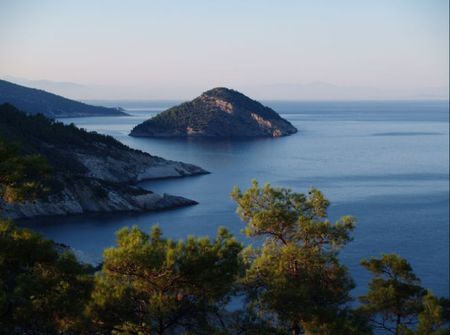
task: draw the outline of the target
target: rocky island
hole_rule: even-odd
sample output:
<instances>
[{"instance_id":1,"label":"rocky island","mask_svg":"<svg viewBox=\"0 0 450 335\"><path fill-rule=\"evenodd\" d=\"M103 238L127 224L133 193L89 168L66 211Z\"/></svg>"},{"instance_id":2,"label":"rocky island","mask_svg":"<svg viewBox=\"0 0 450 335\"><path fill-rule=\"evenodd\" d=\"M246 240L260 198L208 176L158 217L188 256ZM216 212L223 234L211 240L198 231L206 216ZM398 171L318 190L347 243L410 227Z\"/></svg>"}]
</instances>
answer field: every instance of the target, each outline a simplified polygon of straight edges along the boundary
<instances>
[{"instance_id":1,"label":"rocky island","mask_svg":"<svg viewBox=\"0 0 450 335\"><path fill-rule=\"evenodd\" d=\"M44 197L32 202L10 202L0 199L0 213L3 218L22 218L46 215L78 214L88 212L137 211L166 209L195 204L195 201L171 195L162 195L134 186L136 182L149 179L190 176L207 173L206 171L194 165L168 160L129 148L111 137L92 132L51 120L42 115L28 115L8 104L2 104L0 108L0 157L5 143L15 144L24 155L38 155L44 158L50 168L49 193Z\"/></svg>"},{"instance_id":2,"label":"rocky island","mask_svg":"<svg viewBox=\"0 0 450 335\"><path fill-rule=\"evenodd\" d=\"M143 137L206 137L211 138L230 137L277 137L289 135L297 132L296 128L289 122L281 117L273 110L235 90L224 88L215 88L205 92L193 100L171 108L138 125L131 131L130 136Z\"/></svg>"}]
</instances>

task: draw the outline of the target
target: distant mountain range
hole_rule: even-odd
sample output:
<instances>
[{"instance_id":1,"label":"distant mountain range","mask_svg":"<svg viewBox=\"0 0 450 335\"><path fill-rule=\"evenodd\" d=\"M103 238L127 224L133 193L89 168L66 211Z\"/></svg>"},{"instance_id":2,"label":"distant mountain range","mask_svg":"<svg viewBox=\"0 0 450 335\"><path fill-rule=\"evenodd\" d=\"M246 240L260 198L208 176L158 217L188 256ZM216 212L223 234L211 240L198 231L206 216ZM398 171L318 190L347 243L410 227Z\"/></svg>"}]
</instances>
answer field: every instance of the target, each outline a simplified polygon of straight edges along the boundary
<instances>
[{"instance_id":1,"label":"distant mountain range","mask_svg":"<svg viewBox=\"0 0 450 335\"><path fill-rule=\"evenodd\" d=\"M285 83L264 85L264 84L245 87L245 91L259 99L268 100L362 100L439 100L448 99L449 95L448 91L448 87L436 87L408 88L396 89L365 86L342 86L324 82L313 82L304 84L291 84Z\"/></svg>"},{"instance_id":2,"label":"distant mountain range","mask_svg":"<svg viewBox=\"0 0 450 335\"><path fill-rule=\"evenodd\" d=\"M256 99L265 101L272 100L435 100L449 100L449 90L446 86L406 88L371 87L362 85L338 85L327 82L317 82L297 83L282 83L247 85L232 84L235 88L246 93ZM128 85L97 85L68 82L62 82L47 80L32 80L9 76L3 79L22 85L41 89L79 100L154 100L188 100L195 96L197 92L203 89L204 85L197 83L193 83L188 86L182 85L154 84Z\"/></svg>"},{"instance_id":3,"label":"distant mountain range","mask_svg":"<svg viewBox=\"0 0 450 335\"><path fill-rule=\"evenodd\" d=\"M41 90L18 85L4 80L0 80L0 104L5 103L9 103L17 107L18 109L30 114L37 114L39 113L51 118L75 117L90 116L115 116L128 115L119 108L110 108L90 105Z\"/></svg>"}]
</instances>

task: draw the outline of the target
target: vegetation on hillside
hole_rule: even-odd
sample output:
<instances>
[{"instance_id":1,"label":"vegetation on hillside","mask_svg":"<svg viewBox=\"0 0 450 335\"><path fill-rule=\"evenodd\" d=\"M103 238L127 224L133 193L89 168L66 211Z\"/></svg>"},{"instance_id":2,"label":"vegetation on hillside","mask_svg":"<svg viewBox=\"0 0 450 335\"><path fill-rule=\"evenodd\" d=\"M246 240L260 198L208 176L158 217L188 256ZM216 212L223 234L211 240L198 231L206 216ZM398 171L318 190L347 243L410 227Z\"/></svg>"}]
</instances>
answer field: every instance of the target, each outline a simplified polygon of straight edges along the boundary
<instances>
[{"instance_id":1,"label":"vegetation on hillside","mask_svg":"<svg viewBox=\"0 0 450 335\"><path fill-rule=\"evenodd\" d=\"M214 118L217 110L208 106L194 101L192 102L186 102L171 108L157 115L141 124L136 126L136 130L143 129L150 127L160 132L168 131L175 129L184 130L188 126L197 131L207 126Z\"/></svg>"},{"instance_id":2,"label":"vegetation on hillside","mask_svg":"<svg viewBox=\"0 0 450 335\"><path fill-rule=\"evenodd\" d=\"M2 104L0 108L0 198L9 202L24 200L20 193L27 192L39 199L46 195L59 193L65 186L82 185L87 185L99 193L105 193L105 189L112 189L129 194L141 194L148 193L141 189L136 189L120 184L98 179L94 180L89 178L89 171L79 158L77 154L104 157L111 157L121 161L130 153L135 152L143 155L152 156L130 148L110 136L87 131L72 124L67 125L46 117L41 114L31 115L23 113L10 104ZM17 189L16 184L22 184L21 188Z\"/></svg>"},{"instance_id":3,"label":"vegetation on hillside","mask_svg":"<svg viewBox=\"0 0 450 335\"><path fill-rule=\"evenodd\" d=\"M195 134L200 134L206 136L268 136L271 132L264 132L263 126L255 120L255 116L264 120L267 127L282 127L284 134L284 128L288 129L287 134L297 131L289 122L281 118L276 112L269 108L237 91L225 88L215 88L205 92L200 96L191 101L180 104L171 108L138 125L132 130L131 135L178 136L183 136Z\"/></svg>"},{"instance_id":4,"label":"vegetation on hillside","mask_svg":"<svg viewBox=\"0 0 450 335\"><path fill-rule=\"evenodd\" d=\"M103 107L90 105L80 102L65 98L61 96L37 89L30 88L15 84L4 80L0 80L0 104L7 103L12 104L24 111L31 114L42 114L48 117L66 117L89 116L114 115L127 115L119 109Z\"/></svg>"},{"instance_id":5,"label":"vegetation on hillside","mask_svg":"<svg viewBox=\"0 0 450 335\"><path fill-rule=\"evenodd\" d=\"M48 192L48 181L50 173L50 169L46 161L42 156L34 154L26 155L21 154L18 147L10 144L4 141L0 137L0 198L7 202L16 202L26 200L29 198L37 198Z\"/></svg>"},{"instance_id":6,"label":"vegetation on hillside","mask_svg":"<svg viewBox=\"0 0 450 335\"><path fill-rule=\"evenodd\" d=\"M275 111L270 108L263 105L259 102L250 98L243 94L235 90L222 87L218 87L207 91L203 93L203 95L210 96L220 100L226 101L230 103L237 108L242 108L258 112L262 117L270 119L282 119Z\"/></svg>"},{"instance_id":7,"label":"vegetation on hillside","mask_svg":"<svg viewBox=\"0 0 450 335\"><path fill-rule=\"evenodd\" d=\"M101 146L109 148L112 155L115 148L132 150L110 136L104 135L78 128L74 124L66 125L62 123L48 118L41 114L33 115L29 115L21 112L15 107L9 104L4 104L0 106L0 138L11 143L17 144L23 153L32 155L37 154L44 156L55 172L61 171L75 173L83 173L85 169L74 156L70 154L71 150L76 149L81 149L89 151L98 150L93 144L97 143Z\"/></svg>"},{"instance_id":8,"label":"vegetation on hillside","mask_svg":"<svg viewBox=\"0 0 450 335\"><path fill-rule=\"evenodd\" d=\"M65 249L59 251L56 244L29 230L17 228L11 221L0 220L0 334L31 334L84 333L81 322L86 303L89 299L93 287L92 282L93 268L89 265L81 264L71 252ZM8 201L17 201L34 200L47 190L46 186L49 170L47 163L42 157L35 155L21 155L16 147L0 140L0 197Z\"/></svg>"},{"instance_id":9,"label":"vegetation on hillside","mask_svg":"<svg viewBox=\"0 0 450 335\"><path fill-rule=\"evenodd\" d=\"M152 128L164 131L172 129L181 129L186 127L187 124L195 130L202 129L208 125L215 118L218 111L217 107L206 104L200 97L190 102L186 102L171 108L157 115L148 121L144 122L143 127L152 125ZM260 103L247 97L241 93L233 90L222 88L216 88L203 93L203 95L228 102L236 108L241 108L253 111L268 119L281 119L279 115L269 108L264 106ZM224 118L230 115L223 115Z\"/></svg>"}]
</instances>

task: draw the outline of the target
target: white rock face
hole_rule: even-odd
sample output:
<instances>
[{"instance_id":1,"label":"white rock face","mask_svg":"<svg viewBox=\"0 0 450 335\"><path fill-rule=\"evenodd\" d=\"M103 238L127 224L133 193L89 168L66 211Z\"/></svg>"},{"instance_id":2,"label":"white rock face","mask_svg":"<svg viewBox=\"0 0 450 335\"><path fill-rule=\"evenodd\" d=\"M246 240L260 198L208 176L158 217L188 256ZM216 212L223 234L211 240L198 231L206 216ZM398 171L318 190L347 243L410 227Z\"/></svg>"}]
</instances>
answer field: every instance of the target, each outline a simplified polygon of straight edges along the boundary
<instances>
[{"instance_id":1,"label":"white rock face","mask_svg":"<svg viewBox=\"0 0 450 335\"><path fill-rule=\"evenodd\" d=\"M75 177L75 185L62 177L59 179L65 186L63 190L45 199L31 202L9 204L0 203L0 212L2 217L12 219L27 218L39 216L47 216L77 214L92 212L139 211L160 210L196 204L196 202L182 197L158 194L135 187L129 185L143 180L189 176L208 173L197 166L180 162L167 160L138 151L126 148L120 150L116 148L109 156L95 155L87 151L80 151L72 153L82 165L86 168L86 172L81 176ZM92 143L93 148L102 144Z\"/></svg>"},{"instance_id":2,"label":"white rock face","mask_svg":"<svg viewBox=\"0 0 450 335\"><path fill-rule=\"evenodd\" d=\"M157 179L173 177L182 177L191 175L206 174L206 171L194 165L176 161L166 160L159 157L153 156L137 151L128 151L120 150L115 157L109 156L97 156L84 152L80 152L76 153L76 157L88 170L85 176L115 182L137 182L148 179Z\"/></svg>"},{"instance_id":3,"label":"white rock face","mask_svg":"<svg viewBox=\"0 0 450 335\"><path fill-rule=\"evenodd\" d=\"M49 216L75 214L79 214L91 212L141 211L168 209L197 204L196 202L182 197L172 196L166 194L162 195L143 190L138 188L124 187L124 189L116 189L110 185L105 186L100 183L95 185L92 189L91 181L87 179L85 184L65 189L56 196L52 196L48 199L29 202L9 204L4 203L0 203L2 217L9 219L17 219L34 217L39 216ZM97 195L100 186L104 196Z\"/></svg>"}]
</instances>

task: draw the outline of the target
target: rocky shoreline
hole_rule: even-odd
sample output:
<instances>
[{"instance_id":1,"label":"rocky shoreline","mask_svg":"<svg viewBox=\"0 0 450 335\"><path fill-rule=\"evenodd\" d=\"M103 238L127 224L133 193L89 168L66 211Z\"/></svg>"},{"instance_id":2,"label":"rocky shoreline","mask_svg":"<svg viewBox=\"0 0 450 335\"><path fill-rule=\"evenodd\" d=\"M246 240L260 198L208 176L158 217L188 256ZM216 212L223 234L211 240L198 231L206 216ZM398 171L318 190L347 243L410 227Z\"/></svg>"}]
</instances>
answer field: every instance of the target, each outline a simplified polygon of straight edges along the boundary
<instances>
[{"instance_id":1,"label":"rocky shoreline","mask_svg":"<svg viewBox=\"0 0 450 335\"><path fill-rule=\"evenodd\" d=\"M107 198L87 202L81 201L74 192L66 191L64 193L65 198L58 201L40 201L0 205L2 208L2 217L9 219L26 219L41 216L60 216L81 214L88 213L106 213L132 211L137 212L166 210L199 204L197 202L183 197L166 194L161 195L156 193L150 192L141 195L121 194L113 192L109 193Z\"/></svg>"},{"instance_id":2,"label":"rocky shoreline","mask_svg":"<svg viewBox=\"0 0 450 335\"><path fill-rule=\"evenodd\" d=\"M154 179L179 178L210 173L197 166L180 162L166 160L135 151L131 154L135 157L132 165L110 159L107 164L99 164L101 159L93 158L81 160L89 170L88 176L74 179L62 178L61 183L65 185L64 189L55 194L51 194L47 198L29 202L17 203L0 203L2 217L8 219L21 219L42 216L53 216L100 212L147 211L163 210L195 205L196 201L179 196L167 194L159 194L133 185L141 181ZM98 164L104 168L93 169ZM137 160L141 164L136 164Z\"/></svg>"},{"instance_id":3,"label":"rocky shoreline","mask_svg":"<svg viewBox=\"0 0 450 335\"><path fill-rule=\"evenodd\" d=\"M106 213L132 211L137 212L166 210L199 204L196 201L179 196L167 194L160 194L134 186L130 186L125 184L111 184L95 179L87 179L82 182L78 181L76 185L64 188L60 193L51 195L47 198L30 202L12 203L8 203L0 202L1 216L6 219L24 219L42 216L56 216L73 215L87 213Z\"/></svg>"},{"instance_id":4,"label":"rocky shoreline","mask_svg":"<svg viewBox=\"0 0 450 335\"><path fill-rule=\"evenodd\" d=\"M9 219L20 219L44 216L66 215L99 212L144 211L162 210L198 204L196 201L173 195L156 193L136 186L138 182L151 179L176 178L206 174L210 173L195 165L169 160L130 148L110 137L79 129L72 125L68 126L37 116L27 116L10 105L0 105L0 134L10 141L21 143L24 153L40 155L47 160L51 171L49 181L49 192L34 201L8 203L4 200L0 200L0 216Z\"/></svg>"}]
</instances>

